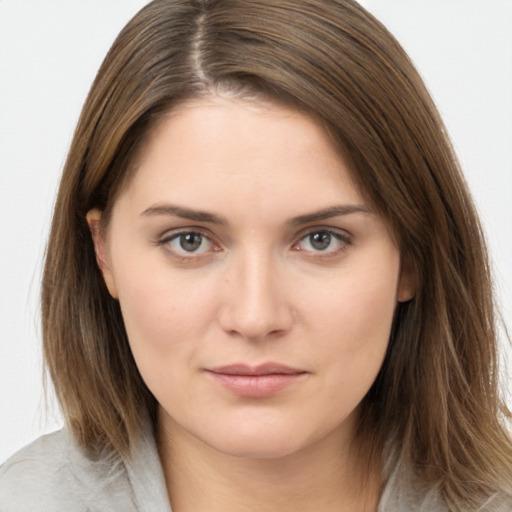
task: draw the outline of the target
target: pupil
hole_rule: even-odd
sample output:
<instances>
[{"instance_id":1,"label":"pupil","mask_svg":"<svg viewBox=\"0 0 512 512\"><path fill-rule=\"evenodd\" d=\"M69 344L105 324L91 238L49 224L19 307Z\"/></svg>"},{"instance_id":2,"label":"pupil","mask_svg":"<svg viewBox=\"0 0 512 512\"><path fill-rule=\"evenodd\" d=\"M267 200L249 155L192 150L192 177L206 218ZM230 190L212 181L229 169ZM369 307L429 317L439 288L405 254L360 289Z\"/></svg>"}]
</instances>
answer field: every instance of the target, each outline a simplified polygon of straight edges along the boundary
<instances>
[{"instance_id":1,"label":"pupil","mask_svg":"<svg viewBox=\"0 0 512 512\"><path fill-rule=\"evenodd\" d=\"M180 245L183 250L191 252L197 250L200 246L202 242L202 236L197 233L189 233L180 236Z\"/></svg>"},{"instance_id":2,"label":"pupil","mask_svg":"<svg viewBox=\"0 0 512 512\"><path fill-rule=\"evenodd\" d=\"M311 244L315 249L320 250L324 250L330 245L331 239L331 235L326 232L313 233L315 234L310 235L310 240Z\"/></svg>"}]
</instances>

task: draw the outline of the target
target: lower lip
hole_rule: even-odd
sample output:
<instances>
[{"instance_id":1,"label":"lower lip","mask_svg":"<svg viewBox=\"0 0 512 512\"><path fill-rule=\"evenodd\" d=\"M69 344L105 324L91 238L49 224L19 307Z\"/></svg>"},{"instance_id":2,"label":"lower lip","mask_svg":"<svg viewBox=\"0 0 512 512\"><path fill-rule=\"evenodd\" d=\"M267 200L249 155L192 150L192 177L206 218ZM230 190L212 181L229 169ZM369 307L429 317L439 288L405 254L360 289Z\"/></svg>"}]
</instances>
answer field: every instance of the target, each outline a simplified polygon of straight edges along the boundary
<instances>
[{"instance_id":1,"label":"lower lip","mask_svg":"<svg viewBox=\"0 0 512 512\"><path fill-rule=\"evenodd\" d=\"M212 379L234 394L243 397L259 398L270 397L291 386L303 378L306 373L282 374L248 375L237 375L208 372Z\"/></svg>"}]
</instances>

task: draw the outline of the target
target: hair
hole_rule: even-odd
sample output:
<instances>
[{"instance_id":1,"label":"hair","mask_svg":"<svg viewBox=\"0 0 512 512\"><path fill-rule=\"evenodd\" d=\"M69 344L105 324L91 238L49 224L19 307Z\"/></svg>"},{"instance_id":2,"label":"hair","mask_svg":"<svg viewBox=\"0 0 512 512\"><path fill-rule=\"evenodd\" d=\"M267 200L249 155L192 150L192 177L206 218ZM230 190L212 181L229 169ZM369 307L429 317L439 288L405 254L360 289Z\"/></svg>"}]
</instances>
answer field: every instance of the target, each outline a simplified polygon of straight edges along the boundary
<instances>
[{"instance_id":1,"label":"hair","mask_svg":"<svg viewBox=\"0 0 512 512\"><path fill-rule=\"evenodd\" d=\"M369 460L377 460L390 437L401 440L396 456L429 487L437 486L448 504L455 509L473 509L482 499L500 491L512 492L512 446L505 427L506 407L499 393L496 328L490 271L482 230L440 116L410 59L387 29L353 0L155 0L140 11L119 34L98 72L79 119L60 183L47 250L42 289L43 340L45 360L65 417L80 445L90 450L107 449L127 457L147 415L155 422L156 401L142 380L131 353L118 302L109 295L97 265L91 236L85 217L90 208L101 208L106 223L116 196L127 181L135 156L153 127L174 107L186 100L219 93L282 103L317 117L352 163L353 176L366 199L389 224L404 262L414 277L417 290L414 300L398 304L386 359L376 380L363 402L358 435L369 449Z\"/></svg>"}]
</instances>

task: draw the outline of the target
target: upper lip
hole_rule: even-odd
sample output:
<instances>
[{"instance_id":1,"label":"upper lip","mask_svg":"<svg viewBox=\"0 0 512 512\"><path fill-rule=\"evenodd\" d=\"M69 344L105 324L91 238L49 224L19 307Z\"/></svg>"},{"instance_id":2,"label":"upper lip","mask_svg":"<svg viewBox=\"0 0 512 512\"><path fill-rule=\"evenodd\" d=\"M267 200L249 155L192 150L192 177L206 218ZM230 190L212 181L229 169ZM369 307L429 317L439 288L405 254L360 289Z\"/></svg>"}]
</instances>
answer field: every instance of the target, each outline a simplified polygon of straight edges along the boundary
<instances>
[{"instance_id":1,"label":"upper lip","mask_svg":"<svg viewBox=\"0 0 512 512\"><path fill-rule=\"evenodd\" d=\"M278 374L282 374L289 375L306 373L305 371L285 365L271 362L258 365L255 366L246 364L234 364L211 368L207 371L220 374L233 375L256 376Z\"/></svg>"}]
</instances>

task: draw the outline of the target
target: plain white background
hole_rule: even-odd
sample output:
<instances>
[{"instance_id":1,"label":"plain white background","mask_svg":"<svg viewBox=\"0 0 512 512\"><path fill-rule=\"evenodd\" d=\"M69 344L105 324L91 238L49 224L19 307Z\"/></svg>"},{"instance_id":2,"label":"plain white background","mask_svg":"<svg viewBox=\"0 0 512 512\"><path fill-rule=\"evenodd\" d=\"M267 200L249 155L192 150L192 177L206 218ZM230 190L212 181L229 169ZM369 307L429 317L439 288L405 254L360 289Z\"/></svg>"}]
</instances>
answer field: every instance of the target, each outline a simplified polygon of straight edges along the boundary
<instances>
[{"instance_id":1,"label":"plain white background","mask_svg":"<svg viewBox=\"0 0 512 512\"><path fill-rule=\"evenodd\" d=\"M40 435L61 426L60 414L55 404L47 410L43 396L38 299L42 261L55 193L69 143L85 96L103 57L119 31L133 14L147 2L143 0L0 0L0 389L0 463L15 451ZM397 37L418 67L440 109L461 161L484 223L495 268L495 281L506 323L512 327L512 0L361 0ZM512 384L509 380L508 392L512 394Z\"/></svg>"}]
</instances>

